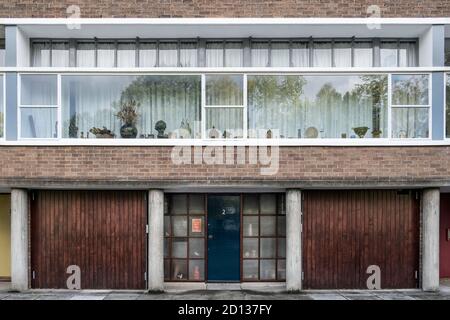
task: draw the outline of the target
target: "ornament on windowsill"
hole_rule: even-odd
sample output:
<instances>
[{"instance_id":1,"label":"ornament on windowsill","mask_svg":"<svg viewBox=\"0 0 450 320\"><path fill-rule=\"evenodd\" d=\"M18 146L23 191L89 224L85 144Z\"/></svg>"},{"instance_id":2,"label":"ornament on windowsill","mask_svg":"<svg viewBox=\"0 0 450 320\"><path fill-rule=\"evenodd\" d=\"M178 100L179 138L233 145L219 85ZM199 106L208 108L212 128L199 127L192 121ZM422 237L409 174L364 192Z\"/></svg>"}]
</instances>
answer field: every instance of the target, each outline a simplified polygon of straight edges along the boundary
<instances>
[{"instance_id":1,"label":"ornament on windowsill","mask_svg":"<svg viewBox=\"0 0 450 320\"><path fill-rule=\"evenodd\" d=\"M216 128L215 130L215 126L213 126L211 130L209 132L209 138L214 139L218 138L220 137L220 133Z\"/></svg>"}]
</instances>

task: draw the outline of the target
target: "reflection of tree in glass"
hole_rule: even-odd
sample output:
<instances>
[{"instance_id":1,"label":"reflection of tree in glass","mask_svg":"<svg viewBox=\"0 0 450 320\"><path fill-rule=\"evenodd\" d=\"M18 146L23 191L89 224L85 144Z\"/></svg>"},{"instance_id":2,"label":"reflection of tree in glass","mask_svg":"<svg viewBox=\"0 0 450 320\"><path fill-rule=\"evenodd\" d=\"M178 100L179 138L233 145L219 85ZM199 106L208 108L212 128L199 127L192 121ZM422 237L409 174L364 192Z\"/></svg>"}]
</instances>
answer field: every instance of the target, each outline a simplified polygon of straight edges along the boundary
<instances>
[{"instance_id":1,"label":"reflection of tree in glass","mask_svg":"<svg viewBox=\"0 0 450 320\"><path fill-rule=\"evenodd\" d=\"M240 75L236 76L230 75L222 75L218 76L214 75L215 76L207 76L206 83L206 105L242 105L242 78Z\"/></svg>"},{"instance_id":2,"label":"reflection of tree in glass","mask_svg":"<svg viewBox=\"0 0 450 320\"><path fill-rule=\"evenodd\" d=\"M401 75L399 76L393 76L392 100L393 105L421 105L428 104L428 75Z\"/></svg>"}]
</instances>

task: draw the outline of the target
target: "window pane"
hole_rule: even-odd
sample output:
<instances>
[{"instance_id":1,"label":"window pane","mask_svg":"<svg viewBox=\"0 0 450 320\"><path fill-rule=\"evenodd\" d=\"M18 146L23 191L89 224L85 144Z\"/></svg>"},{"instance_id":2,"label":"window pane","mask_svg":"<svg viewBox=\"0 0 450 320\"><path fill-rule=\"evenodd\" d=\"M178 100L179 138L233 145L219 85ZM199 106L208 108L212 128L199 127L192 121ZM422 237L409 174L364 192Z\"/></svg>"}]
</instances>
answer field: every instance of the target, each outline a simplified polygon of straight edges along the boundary
<instances>
[{"instance_id":1,"label":"window pane","mask_svg":"<svg viewBox=\"0 0 450 320\"><path fill-rule=\"evenodd\" d=\"M172 195L171 198L171 214L181 214L186 215L188 214L187 199L187 195L183 194L178 194L180 195Z\"/></svg>"},{"instance_id":2,"label":"window pane","mask_svg":"<svg viewBox=\"0 0 450 320\"><path fill-rule=\"evenodd\" d=\"M416 43L414 42L401 42L399 46L399 67L413 67L417 66L416 47Z\"/></svg>"},{"instance_id":3,"label":"window pane","mask_svg":"<svg viewBox=\"0 0 450 320\"><path fill-rule=\"evenodd\" d=\"M185 216L174 216L173 218L172 216L173 226L173 236L178 237L183 236L187 236L187 217Z\"/></svg>"},{"instance_id":4,"label":"window pane","mask_svg":"<svg viewBox=\"0 0 450 320\"><path fill-rule=\"evenodd\" d=\"M396 42L383 42L382 44L381 42L380 53L380 63L381 67L398 67L397 56L398 43Z\"/></svg>"},{"instance_id":5,"label":"window pane","mask_svg":"<svg viewBox=\"0 0 450 320\"><path fill-rule=\"evenodd\" d=\"M450 39L446 39L445 42L445 66L450 66Z\"/></svg>"},{"instance_id":6,"label":"window pane","mask_svg":"<svg viewBox=\"0 0 450 320\"><path fill-rule=\"evenodd\" d=\"M204 236L204 228L205 230L204 221L204 217L199 216L195 217L191 216L189 218L189 235L192 236Z\"/></svg>"},{"instance_id":7,"label":"window pane","mask_svg":"<svg viewBox=\"0 0 450 320\"><path fill-rule=\"evenodd\" d=\"M98 43L97 46L97 67L110 68L115 67L115 44L113 43Z\"/></svg>"},{"instance_id":8,"label":"window pane","mask_svg":"<svg viewBox=\"0 0 450 320\"><path fill-rule=\"evenodd\" d=\"M204 260L190 260L189 263L189 280L194 281L199 281L204 280L204 268L205 264Z\"/></svg>"},{"instance_id":9,"label":"window pane","mask_svg":"<svg viewBox=\"0 0 450 320\"><path fill-rule=\"evenodd\" d=\"M449 138L450 138L450 74L447 74L446 95L446 137Z\"/></svg>"},{"instance_id":10,"label":"window pane","mask_svg":"<svg viewBox=\"0 0 450 320\"><path fill-rule=\"evenodd\" d=\"M204 258L204 249L205 245L204 240L203 238L190 238L189 241L189 257L192 258Z\"/></svg>"},{"instance_id":11,"label":"window pane","mask_svg":"<svg viewBox=\"0 0 450 320\"><path fill-rule=\"evenodd\" d=\"M20 108L21 116L21 138L57 138L57 108Z\"/></svg>"},{"instance_id":12,"label":"window pane","mask_svg":"<svg viewBox=\"0 0 450 320\"><path fill-rule=\"evenodd\" d=\"M309 56L310 52L309 50L308 43L302 42L293 42L292 45L292 66L295 67L309 67Z\"/></svg>"},{"instance_id":13,"label":"window pane","mask_svg":"<svg viewBox=\"0 0 450 320\"><path fill-rule=\"evenodd\" d=\"M194 43L186 43L182 42L180 45L180 67L196 67L198 66L197 59L197 43L193 42Z\"/></svg>"},{"instance_id":14,"label":"window pane","mask_svg":"<svg viewBox=\"0 0 450 320\"><path fill-rule=\"evenodd\" d=\"M284 260L278 260L277 263L278 263L277 270L277 276L278 280L285 280L286 278L286 261Z\"/></svg>"},{"instance_id":15,"label":"window pane","mask_svg":"<svg viewBox=\"0 0 450 320\"><path fill-rule=\"evenodd\" d=\"M251 47L251 66L254 67L268 67L269 65L269 43L267 42L252 42Z\"/></svg>"},{"instance_id":16,"label":"window pane","mask_svg":"<svg viewBox=\"0 0 450 320\"><path fill-rule=\"evenodd\" d=\"M246 258L258 258L258 239L248 238L244 238L243 241L243 257Z\"/></svg>"},{"instance_id":17,"label":"window pane","mask_svg":"<svg viewBox=\"0 0 450 320\"><path fill-rule=\"evenodd\" d=\"M243 54L242 43L240 42L226 42L225 47L225 66L228 67L243 67Z\"/></svg>"},{"instance_id":18,"label":"window pane","mask_svg":"<svg viewBox=\"0 0 450 320\"><path fill-rule=\"evenodd\" d=\"M136 67L136 48L135 43L120 43L118 44L117 57L117 67Z\"/></svg>"},{"instance_id":19,"label":"window pane","mask_svg":"<svg viewBox=\"0 0 450 320\"><path fill-rule=\"evenodd\" d=\"M224 59L223 55L224 43L222 42L208 42L206 45L206 67L223 67L223 59Z\"/></svg>"},{"instance_id":20,"label":"window pane","mask_svg":"<svg viewBox=\"0 0 450 320\"><path fill-rule=\"evenodd\" d=\"M160 43L159 48L159 67L177 67L178 65L178 56L177 43L173 42L175 43Z\"/></svg>"},{"instance_id":21,"label":"window pane","mask_svg":"<svg viewBox=\"0 0 450 320\"><path fill-rule=\"evenodd\" d=\"M69 46L68 42L53 42L52 45L52 55L51 53L52 59L51 57L52 63L52 67L69 67Z\"/></svg>"},{"instance_id":22,"label":"window pane","mask_svg":"<svg viewBox=\"0 0 450 320\"><path fill-rule=\"evenodd\" d=\"M4 89L4 78L1 74L0 76L0 138L3 138L4 136L4 120L5 122L4 114L5 110L4 101L4 93L3 95Z\"/></svg>"},{"instance_id":23,"label":"window pane","mask_svg":"<svg viewBox=\"0 0 450 320\"><path fill-rule=\"evenodd\" d=\"M248 76L248 124L250 137L267 138L353 138L361 137L372 138L385 137L387 132L387 77L383 75L347 75L325 76Z\"/></svg>"},{"instance_id":24,"label":"window pane","mask_svg":"<svg viewBox=\"0 0 450 320\"><path fill-rule=\"evenodd\" d=\"M246 280L257 280L258 278L258 261L256 260L243 260L243 278Z\"/></svg>"},{"instance_id":25,"label":"window pane","mask_svg":"<svg viewBox=\"0 0 450 320\"><path fill-rule=\"evenodd\" d=\"M371 42L355 42L354 45L354 67L373 67L373 46Z\"/></svg>"},{"instance_id":26,"label":"window pane","mask_svg":"<svg viewBox=\"0 0 450 320\"><path fill-rule=\"evenodd\" d=\"M169 256L169 240L170 239L166 238L164 240L164 258L168 258Z\"/></svg>"},{"instance_id":27,"label":"window pane","mask_svg":"<svg viewBox=\"0 0 450 320\"><path fill-rule=\"evenodd\" d=\"M260 280L275 280L276 278L276 270L275 266L276 260L261 260L260 263Z\"/></svg>"},{"instance_id":28,"label":"window pane","mask_svg":"<svg viewBox=\"0 0 450 320\"><path fill-rule=\"evenodd\" d=\"M429 99L428 95L429 89L429 75L392 75L392 105L429 105Z\"/></svg>"},{"instance_id":29,"label":"window pane","mask_svg":"<svg viewBox=\"0 0 450 320\"><path fill-rule=\"evenodd\" d=\"M261 258L275 258L276 256L276 239L274 238L261 238L260 241L261 249L260 247L260 252Z\"/></svg>"},{"instance_id":30,"label":"window pane","mask_svg":"<svg viewBox=\"0 0 450 320\"><path fill-rule=\"evenodd\" d=\"M286 256L286 239L284 238L278 238L277 243L278 241L278 248L277 257L281 258L285 258Z\"/></svg>"},{"instance_id":31,"label":"window pane","mask_svg":"<svg viewBox=\"0 0 450 320\"><path fill-rule=\"evenodd\" d=\"M204 195L200 194L193 194L189 196L189 213L192 214L204 214L205 212L205 199Z\"/></svg>"},{"instance_id":32,"label":"window pane","mask_svg":"<svg viewBox=\"0 0 450 320\"><path fill-rule=\"evenodd\" d=\"M206 105L211 106L223 105L221 106L239 105L239 106L243 105L243 77L240 75L207 75L205 80L206 82Z\"/></svg>"},{"instance_id":33,"label":"window pane","mask_svg":"<svg viewBox=\"0 0 450 320\"><path fill-rule=\"evenodd\" d=\"M272 42L271 45L271 67L288 67L290 66L289 55L289 43L287 42Z\"/></svg>"},{"instance_id":34,"label":"window pane","mask_svg":"<svg viewBox=\"0 0 450 320\"><path fill-rule=\"evenodd\" d=\"M244 237L249 237L258 236L259 234L259 218L256 216L244 216L243 219L243 233Z\"/></svg>"},{"instance_id":35,"label":"window pane","mask_svg":"<svg viewBox=\"0 0 450 320\"><path fill-rule=\"evenodd\" d=\"M38 105L42 106L47 105L57 105L57 79L56 75L21 75L21 105Z\"/></svg>"},{"instance_id":36,"label":"window pane","mask_svg":"<svg viewBox=\"0 0 450 320\"><path fill-rule=\"evenodd\" d=\"M156 67L157 63L157 55L156 44L154 43L140 43L139 46L139 66L142 67Z\"/></svg>"},{"instance_id":37,"label":"window pane","mask_svg":"<svg viewBox=\"0 0 450 320\"><path fill-rule=\"evenodd\" d=\"M167 280L171 280L170 277L170 260L166 259L164 261L164 279Z\"/></svg>"},{"instance_id":38,"label":"window pane","mask_svg":"<svg viewBox=\"0 0 450 320\"><path fill-rule=\"evenodd\" d=\"M34 42L32 48L33 48L32 53L32 66L35 67L50 67L50 49L51 47L50 42Z\"/></svg>"},{"instance_id":39,"label":"window pane","mask_svg":"<svg viewBox=\"0 0 450 320\"><path fill-rule=\"evenodd\" d=\"M392 108L392 138L429 138L429 108Z\"/></svg>"},{"instance_id":40,"label":"window pane","mask_svg":"<svg viewBox=\"0 0 450 320\"><path fill-rule=\"evenodd\" d=\"M172 280L177 280L184 281L188 280L187 265L187 261L185 260L172 260Z\"/></svg>"},{"instance_id":41,"label":"window pane","mask_svg":"<svg viewBox=\"0 0 450 320\"><path fill-rule=\"evenodd\" d=\"M174 238L173 240L172 238L172 257L175 258L187 258L187 239L183 238L182 239L178 239Z\"/></svg>"},{"instance_id":42,"label":"window pane","mask_svg":"<svg viewBox=\"0 0 450 320\"><path fill-rule=\"evenodd\" d=\"M267 217L261 216L261 236L275 236L276 230L276 217L274 216L265 216Z\"/></svg>"},{"instance_id":43,"label":"window pane","mask_svg":"<svg viewBox=\"0 0 450 320\"><path fill-rule=\"evenodd\" d=\"M350 42L335 42L334 45L334 66L337 67L351 67L352 65L352 57L351 59L352 51L351 47L352 43Z\"/></svg>"},{"instance_id":44,"label":"window pane","mask_svg":"<svg viewBox=\"0 0 450 320\"><path fill-rule=\"evenodd\" d=\"M243 108L206 108L206 138L219 138L223 139L232 138L243 138Z\"/></svg>"},{"instance_id":45,"label":"window pane","mask_svg":"<svg viewBox=\"0 0 450 320\"><path fill-rule=\"evenodd\" d=\"M275 215L276 213L276 195L274 194L263 194L260 198L261 205L260 206L261 214L268 214Z\"/></svg>"},{"instance_id":46,"label":"window pane","mask_svg":"<svg viewBox=\"0 0 450 320\"><path fill-rule=\"evenodd\" d=\"M76 56L76 63L77 67L95 67L95 44L93 43L78 43L77 47Z\"/></svg>"},{"instance_id":47,"label":"window pane","mask_svg":"<svg viewBox=\"0 0 450 320\"><path fill-rule=\"evenodd\" d=\"M243 207L243 214L246 215L255 215L259 213L259 199L258 195L254 194L246 194L245 196L244 194Z\"/></svg>"},{"instance_id":48,"label":"window pane","mask_svg":"<svg viewBox=\"0 0 450 320\"><path fill-rule=\"evenodd\" d=\"M278 216L277 219L277 235L280 236L285 236L286 234L286 217L284 216Z\"/></svg>"},{"instance_id":49,"label":"window pane","mask_svg":"<svg viewBox=\"0 0 450 320\"><path fill-rule=\"evenodd\" d=\"M331 57L332 57L331 47L331 43L329 42L316 42L314 43L313 52L313 57L314 67L331 67L332 65Z\"/></svg>"},{"instance_id":50,"label":"window pane","mask_svg":"<svg viewBox=\"0 0 450 320\"><path fill-rule=\"evenodd\" d=\"M168 216L164 216L164 224L165 236L170 236L171 234L171 222L170 224L171 218Z\"/></svg>"}]
</instances>

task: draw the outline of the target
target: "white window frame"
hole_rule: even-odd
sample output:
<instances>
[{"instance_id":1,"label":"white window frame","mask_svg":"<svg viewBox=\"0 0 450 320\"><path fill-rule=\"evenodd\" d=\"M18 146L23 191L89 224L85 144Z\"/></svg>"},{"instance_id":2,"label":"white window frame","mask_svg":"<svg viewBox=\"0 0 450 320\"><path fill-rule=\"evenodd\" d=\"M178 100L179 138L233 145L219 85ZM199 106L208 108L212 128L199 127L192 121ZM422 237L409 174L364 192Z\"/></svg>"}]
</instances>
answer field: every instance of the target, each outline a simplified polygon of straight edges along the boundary
<instances>
[{"instance_id":1,"label":"white window frame","mask_svg":"<svg viewBox=\"0 0 450 320\"><path fill-rule=\"evenodd\" d=\"M448 72L444 72L444 98L443 96L444 106L443 124L444 134L444 140L449 141L450 141L450 131L449 133L449 137L447 137L447 84L450 79L450 71L446 71ZM450 119L448 119L449 120L450 122Z\"/></svg>"}]
</instances>

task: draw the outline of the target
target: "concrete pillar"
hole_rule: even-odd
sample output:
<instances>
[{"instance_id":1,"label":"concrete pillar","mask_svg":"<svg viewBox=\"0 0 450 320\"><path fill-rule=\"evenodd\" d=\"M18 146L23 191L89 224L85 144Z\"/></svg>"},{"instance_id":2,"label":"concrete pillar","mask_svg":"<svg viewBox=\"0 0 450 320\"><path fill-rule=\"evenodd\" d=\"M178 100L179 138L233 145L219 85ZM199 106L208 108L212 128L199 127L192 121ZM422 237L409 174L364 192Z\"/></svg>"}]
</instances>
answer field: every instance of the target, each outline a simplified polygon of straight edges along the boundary
<instances>
[{"instance_id":1,"label":"concrete pillar","mask_svg":"<svg viewBox=\"0 0 450 320\"><path fill-rule=\"evenodd\" d=\"M286 287L287 291L298 291L302 289L302 233L301 190L292 189L286 191Z\"/></svg>"},{"instance_id":2,"label":"concrete pillar","mask_svg":"<svg viewBox=\"0 0 450 320\"><path fill-rule=\"evenodd\" d=\"M432 189L425 189L423 192L423 251L422 258L423 264L422 273L422 287L424 291L435 291L439 289L439 225L440 203L440 191L437 187Z\"/></svg>"},{"instance_id":3,"label":"concrete pillar","mask_svg":"<svg viewBox=\"0 0 450 320\"><path fill-rule=\"evenodd\" d=\"M12 290L21 291L27 290L29 281L28 276L28 233L28 194L26 190L16 189L11 190L11 275L12 285L11 283Z\"/></svg>"},{"instance_id":4,"label":"concrete pillar","mask_svg":"<svg viewBox=\"0 0 450 320\"><path fill-rule=\"evenodd\" d=\"M148 217L149 228L148 245L148 291L159 292L164 290L164 214L164 194L162 190L149 190Z\"/></svg>"}]
</instances>

